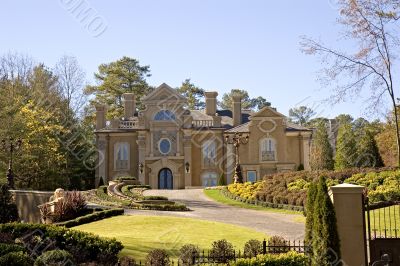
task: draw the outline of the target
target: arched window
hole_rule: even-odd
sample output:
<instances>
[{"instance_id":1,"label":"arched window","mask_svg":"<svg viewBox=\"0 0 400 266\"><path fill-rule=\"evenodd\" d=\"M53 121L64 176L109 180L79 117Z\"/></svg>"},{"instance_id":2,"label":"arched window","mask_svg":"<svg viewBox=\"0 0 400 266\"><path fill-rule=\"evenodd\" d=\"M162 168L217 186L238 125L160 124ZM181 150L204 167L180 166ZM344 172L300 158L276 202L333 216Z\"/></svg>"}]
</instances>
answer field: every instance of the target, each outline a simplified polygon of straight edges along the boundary
<instances>
[{"instance_id":1,"label":"arched window","mask_svg":"<svg viewBox=\"0 0 400 266\"><path fill-rule=\"evenodd\" d=\"M216 144L214 140L207 140L207 141L203 143L202 147L203 165L203 166L208 167L215 166L216 160Z\"/></svg>"},{"instance_id":2,"label":"arched window","mask_svg":"<svg viewBox=\"0 0 400 266\"><path fill-rule=\"evenodd\" d=\"M161 110L154 116L154 120L159 121L165 121L174 120L176 119L175 114L168 110Z\"/></svg>"},{"instance_id":3,"label":"arched window","mask_svg":"<svg viewBox=\"0 0 400 266\"><path fill-rule=\"evenodd\" d=\"M217 185L217 173L213 172L207 172L203 174L202 175L202 185L205 187L212 187Z\"/></svg>"},{"instance_id":4,"label":"arched window","mask_svg":"<svg viewBox=\"0 0 400 266\"><path fill-rule=\"evenodd\" d=\"M116 143L114 147L115 163L115 169L120 170L124 170L129 168L129 143L123 142L119 143Z\"/></svg>"},{"instance_id":5,"label":"arched window","mask_svg":"<svg viewBox=\"0 0 400 266\"><path fill-rule=\"evenodd\" d=\"M260 155L261 161L276 161L276 143L274 139L270 138L264 138L266 139L262 139L260 143Z\"/></svg>"}]
</instances>

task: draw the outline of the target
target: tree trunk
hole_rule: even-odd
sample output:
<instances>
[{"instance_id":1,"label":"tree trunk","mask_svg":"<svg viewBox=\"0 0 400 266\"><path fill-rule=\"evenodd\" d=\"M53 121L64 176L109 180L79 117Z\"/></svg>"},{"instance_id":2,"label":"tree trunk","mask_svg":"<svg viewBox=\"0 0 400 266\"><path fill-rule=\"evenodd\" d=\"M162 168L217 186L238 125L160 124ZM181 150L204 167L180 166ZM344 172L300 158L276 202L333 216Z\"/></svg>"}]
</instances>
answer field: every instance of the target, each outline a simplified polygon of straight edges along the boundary
<instances>
[{"instance_id":1,"label":"tree trunk","mask_svg":"<svg viewBox=\"0 0 400 266\"><path fill-rule=\"evenodd\" d=\"M398 120L398 113L396 103L394 98L392 96L392 101L394 109L395 122L396 130L396 135L397 153L397 166L400 167L400 136Z\"/></svg>"}]
</instances>

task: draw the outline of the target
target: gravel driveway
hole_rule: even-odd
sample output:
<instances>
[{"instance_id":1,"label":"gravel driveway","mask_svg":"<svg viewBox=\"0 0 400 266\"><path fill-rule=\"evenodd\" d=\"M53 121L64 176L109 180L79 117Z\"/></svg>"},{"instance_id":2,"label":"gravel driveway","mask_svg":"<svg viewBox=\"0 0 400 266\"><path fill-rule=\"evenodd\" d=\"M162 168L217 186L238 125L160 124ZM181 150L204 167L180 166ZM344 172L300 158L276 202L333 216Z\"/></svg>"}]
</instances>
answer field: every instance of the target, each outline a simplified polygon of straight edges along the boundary
<instances>
[{"instance_id":1,"label":"gravel driveway","mask_svg":"<svg viewBox=\"0 0 400 266\"><path fill-rule=\"evenodd\" d=\"M148 190L143 194L146 196L155 195L168 197L170 200L183 203L193 211L185 212L176 212L137 210L126 210L125 213L129 215L150 215L165 216L186 217L219 222L248 227L257 231L264 232L270 236L275 235L279 235L291 240L298 240L304 238L304 224L294 220L300 215L298 215L270 212L246 209L222 204L214 201L210 199L204 194L202 189L187 189L185 190Z\"/></svg>"}]
</instances>

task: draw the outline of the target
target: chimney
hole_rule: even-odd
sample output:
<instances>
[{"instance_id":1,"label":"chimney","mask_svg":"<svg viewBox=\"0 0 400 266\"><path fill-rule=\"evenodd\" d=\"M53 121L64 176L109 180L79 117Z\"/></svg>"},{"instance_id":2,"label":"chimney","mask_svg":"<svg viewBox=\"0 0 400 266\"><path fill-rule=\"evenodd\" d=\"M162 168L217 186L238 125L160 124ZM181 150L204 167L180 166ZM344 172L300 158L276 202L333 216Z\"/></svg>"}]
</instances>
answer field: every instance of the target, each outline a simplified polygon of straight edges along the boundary
<instances>
[{"instance_id":1,"label":"chimney","mask_svg":"<svg viewBox=\"0 0 400 266\"><path fill-rule=\"evenodd\" d=\"M96 130L102 129L106 127L106 106L101 104L97 104L96 106L95 104L96 112Z\"/></svg>"},{"instance_id":2,"label":"chimney","mask_svg":"<svg viewBox=\"0 0 400 266\"><path fill-rule=\"evenodd\" d=\"M217 109L217 99L218 93L216 92L205 92L206 108L206 114L211 116L215 116Z\"/></svg>"},{"instance_id":3,"label":"chimney","mask_svg":"<svg viewBox=\"0 0 400 266\"><path fill-rule=\"evenodd\" d=\"M124 118L127 119L128 119L135 116L134 115L136 110L135 94L131 93L125 93L123 94L124 104Z\"/></svg>"},{"instance_id":4,"label":"chimney","mask_svg":"<svg viewBox=\"0 0 400 266\"><path fill-rule=\"evenodd\" d=\"M232 98L232 110L233 126L237 126L241 124L242 122L242 117L241 100L241 96L239 95L233 95Z\"/></svg>"}]
</instances>

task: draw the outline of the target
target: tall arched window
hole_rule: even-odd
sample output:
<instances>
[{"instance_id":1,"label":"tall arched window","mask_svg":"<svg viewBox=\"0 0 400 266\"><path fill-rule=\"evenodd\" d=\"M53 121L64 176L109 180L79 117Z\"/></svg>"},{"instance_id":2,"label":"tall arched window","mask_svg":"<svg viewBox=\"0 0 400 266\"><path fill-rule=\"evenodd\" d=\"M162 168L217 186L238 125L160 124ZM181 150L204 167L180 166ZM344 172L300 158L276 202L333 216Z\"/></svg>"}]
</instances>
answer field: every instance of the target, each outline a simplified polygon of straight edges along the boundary
<instances>
[{"instance_id":1,"label":"tall arched window","mask_svg":"<svg viewBox=\"0 0 400 266\"><path fill-rule=\"evenodd\" d=\"M174 120L176 119L175 114L168 110L161 110L154 116L154 120L159 121L165 121Z\"/></svg>"},{"instance_id":2,"label":"tall arched window","mask_svg":"<svg viewBox=\"0 0 400 266\"><path fill-rule=\"evenodd\" d=\"M120 143L116 143L114 147L115 169L118 170L125 170L129 168L129 143L123 142L118 142Z\"/></svg>"},{"instance_id":3,"label":"tall arched window","mask_svg":"<svg viewBox=\"0 0 400 266\"><path fill-rule=\"evenodd\" d=\"M210 167L215 166L216 160L216 144L214 140L207 140L207 141L203 143L202 147L203 165L203 166L208 167Z\"/></svg>"},{"instance_id":4,"label":"tall arched window","mask_svg":"<svg viewBox=\"0 0 400 266\"><path fill-rule=\"evenodd\" d=\"M270 138L265 138L260 141L260 155L261 161L276 161L276 142L274 139Z\"/></svg>"}]
</instances>

